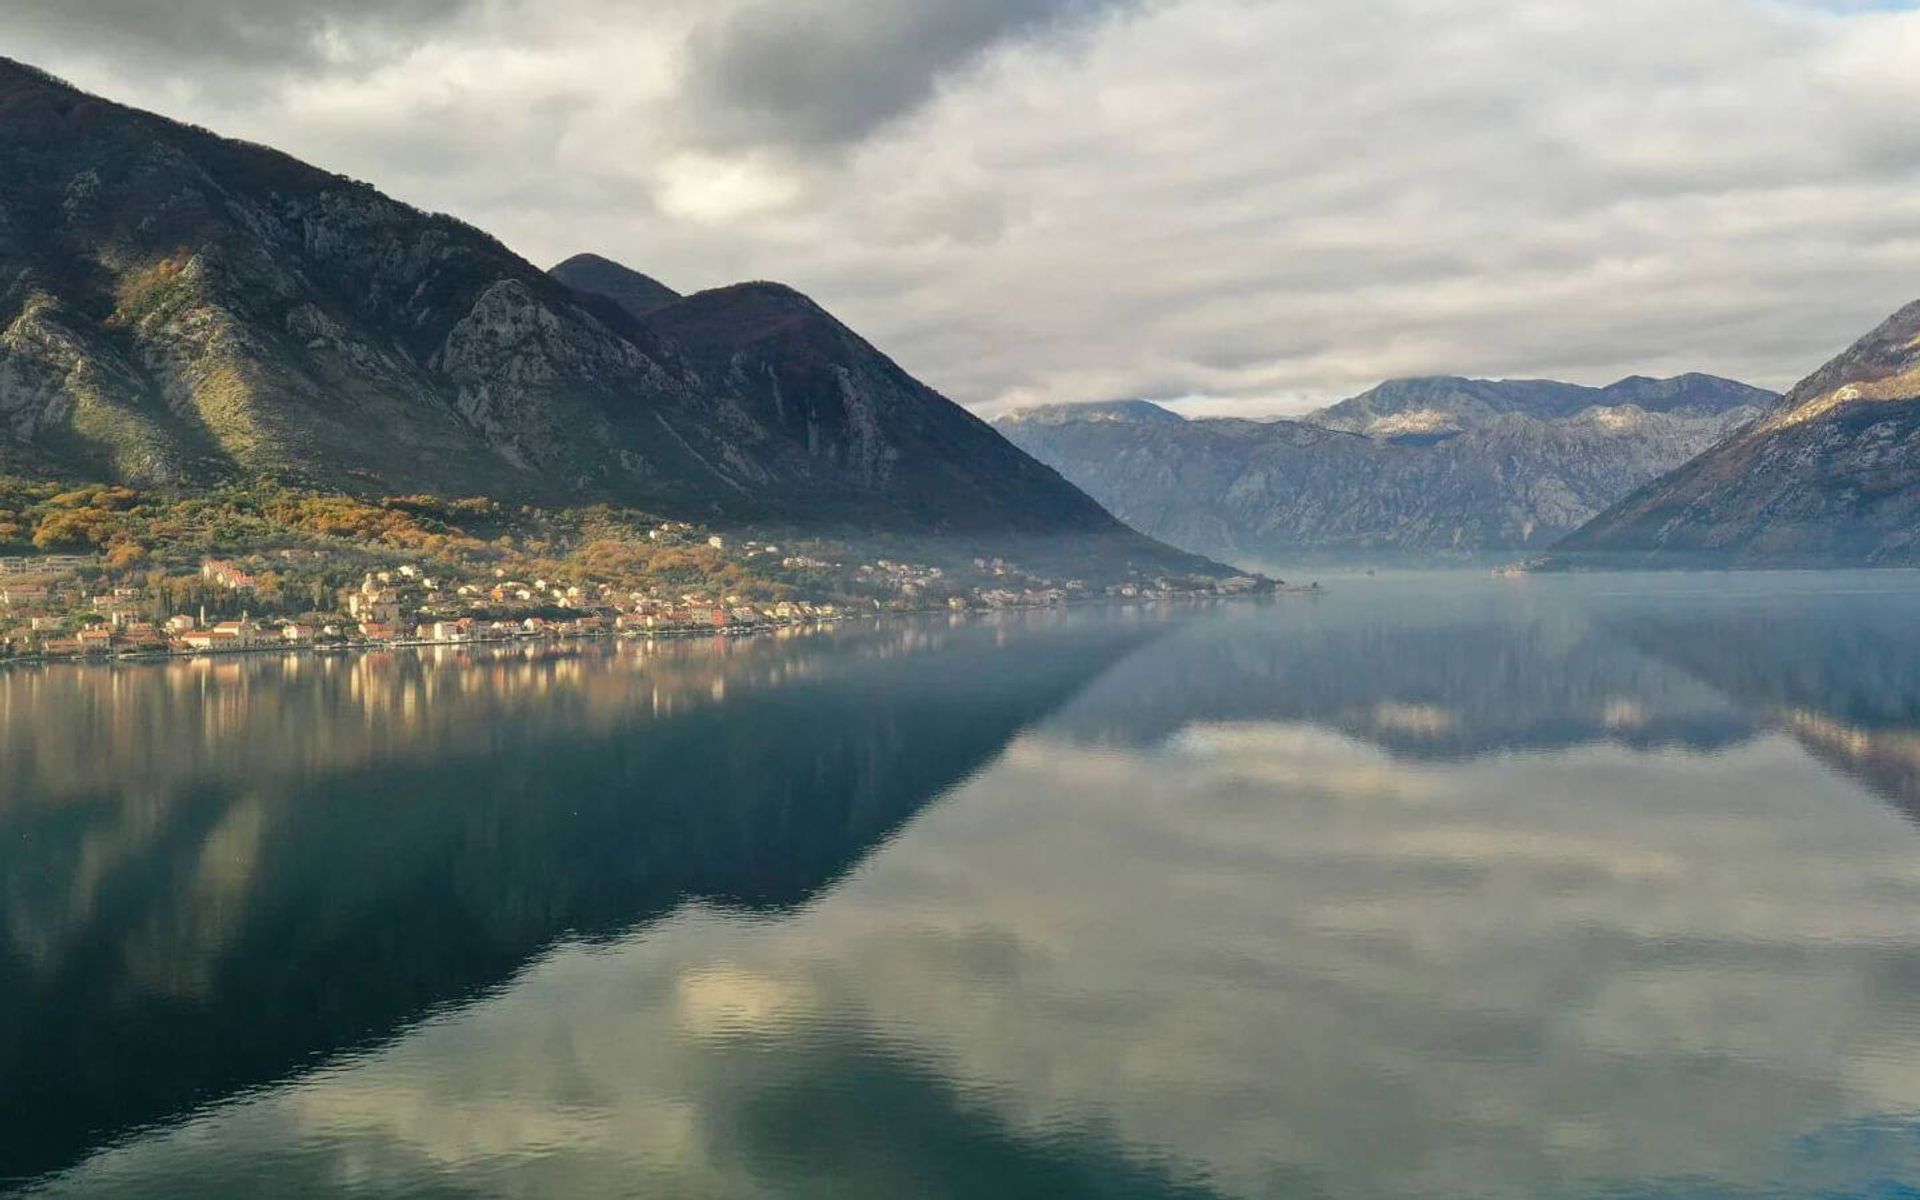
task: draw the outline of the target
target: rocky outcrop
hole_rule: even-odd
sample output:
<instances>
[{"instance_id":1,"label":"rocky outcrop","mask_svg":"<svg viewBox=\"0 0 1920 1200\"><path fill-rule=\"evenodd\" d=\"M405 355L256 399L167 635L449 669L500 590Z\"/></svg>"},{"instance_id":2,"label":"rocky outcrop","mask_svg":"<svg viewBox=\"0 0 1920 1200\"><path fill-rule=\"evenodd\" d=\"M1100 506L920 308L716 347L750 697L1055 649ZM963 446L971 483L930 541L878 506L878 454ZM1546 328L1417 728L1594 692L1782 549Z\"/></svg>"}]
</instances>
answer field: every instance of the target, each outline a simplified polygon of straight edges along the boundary
<instances>
[{"instance_id":1,"label":"rocky outcrop","mask_svg":"<svg viewBox=\"0 0 1920 1200\"><path fill-rule=\"evenodd\" d=\"M1801 383L1753 425L1627 497L1557 546L1549 566L1909 566L1920 565L1920 302L1909 306Z\"/></svg>"},{"instance_id":2,"label":"rocky outcrop","mask_svg":"<svg viewBox=\"0 0 1920 1200\"><path fill-rule=\"evenodd\" d=\"M1056 468L1135 527L1197 552L1257 563L1302 556L1469 555L1546 546L1634 488L1697 453L1760 412L1773 395L1709 376L1663 381L1631 379L1601 390L1556 383L1430 379L1395 381L1300 421L1189 420L1142 401L1029 410L1000 419L997 426L1019 445Z\"/></svg>"}]
</instances>

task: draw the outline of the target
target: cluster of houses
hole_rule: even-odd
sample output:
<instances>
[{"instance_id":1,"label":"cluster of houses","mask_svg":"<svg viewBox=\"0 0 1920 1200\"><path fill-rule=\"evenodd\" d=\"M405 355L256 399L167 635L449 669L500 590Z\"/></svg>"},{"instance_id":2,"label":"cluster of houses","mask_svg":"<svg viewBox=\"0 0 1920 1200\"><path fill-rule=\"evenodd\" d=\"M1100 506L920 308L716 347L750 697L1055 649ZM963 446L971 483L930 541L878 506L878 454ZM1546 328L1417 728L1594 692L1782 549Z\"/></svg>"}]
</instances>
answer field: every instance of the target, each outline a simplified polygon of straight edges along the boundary
<instances>
[{"instance_id":1,"label":"cluster of houses","mask_svg":"<svg viewBox=\"0 0 1920 1200\"><path fill-rule=\"evenodd\" d=\"M445 584L414 564L369 573L339 597L341 614L303 619L251 615L208 621L204 611L153 620L151 603L142 589L123 585L87 597L77 581L50 573L0 572L0 624L6 628L6 648L17 656L47 657L182 652L216 652L337 645L456 643L581 636L643 635L681 631L731 630L836 620L843 612L834 604L793 601L756 605L736 595L717 600L690 592L669 598L649 592L541 579L522 581L498 572L492 582ZM210 558L201 564L200 577L217 588L244 595L259 590L258 578L238 563ZM497 615L502 611L531 607L552 615Z\"/></svg>"},{"instance_id":2,"label":"cluster of houses","mask_svg":"<svg viewBox=\"0 0 1920 1200\"><path fill-rule=\"evenodd\" d=\"M211 558L199 565L201 581L232 596L216 607L243 616L209 621L204 613L165 616L142 589L118 585L88 596L76 573L99 562L83 555L0 559L0 633L13 656L77 656L128 653L212 652L323 645L473 642L572 636L639 636L682 631L750 629L831 621L849 614L838 604L797 600L757 604L737 595L719 597L554 579L510 577L502 567L489 579L443 581L422 565L408 564L372 571L337 596L337 611L294 618L253 616L251 610L276 607L257 598L261 581L246 564ZM1054 581L1031 577L1002 559L980 559L973 566L990 579L969 588L933 566L882 559L853 567L853 578L890 598L861 600L862 609L919 609L942 604L956 611L1056 606L1088 598L1088 586L1080 580ZM1151 600L1194 594L1193 581L1158 580L1105 588L1109 600ZM775 558L788 570L838 566L782 551L776 544L748 541L734 548L733 555ZM649 531L652 540L727 547L726 539L671 521ZM1210 590L1229 595L1255 591L1264 581L1245 576L1212 584Z\"/></svg>"},{"instance_id":3,"label":"cluster of houses","mask_svg":"<svg viewBox=\"0 0 1920 1200\"><path fill-rule=\"evenodd\" d=\"M208 560L202 563L201 575L204 580L229 590L252 591L257 589L258 583L254 575L231 562L223 560Z\"/></svg>"},{"instance_id":4,"label":"cluster of houses","mask_svg":"<svg viewBox=\"0 0 1920 1200\"><path fill-rule=\"evenodd\" d=\"M859 565L855 573L864 580L884 583L892 587L900 597L911 600L920 597L931 587L943 581L944 573L941 568L880 559L873 563Z\"/></svg>"},{"instance_id":5,"label":"cluster of houses","mask_svg":"<svg viewBox=\"0 0 1920 1200\"><path fill-rule=\"evenodd\" d=\"M1190 584L1183 585L1167 579L1160 579L1149 583L1132 583L1109 586L1104 593L1109 599L1127 601L1138 600L1149 601L1196 595L1196 589ZM1220 596L1244 596L1258 593L1271 586L1270 582L1254 576L1237 576L1214 581L1206 590Z\"/></svg>"},{"instance_id":6,"label":"cluster of houses","mask_svg":"<svg viewBox=\"0 0 1920 1200\"><path fill-rule=\"evenodd\" d=\"M461 583L448 588L409 565L371 574L345 597L345 608L359 635L370 640L464 641L483 637L659 631L743 627L836 619L842 613L835 604L789 601L757 606L736 595L718 599L691 592L669 597L644 589L622 589L610 584L590 585L538 578L522 581L497 570L493 582ZM579 613L570 617L527 616L516 621L489 620L472 614L526 606Z\"/></svg>"},{"instance_id":7,"label":"cluster of houses","mask_svg":"<svg viewBox=\"0 0 1920 1200\"><path fill-rule=\"evenodd\" d=\"M57 557L70 570L96 561L82 556L48 556L32 560L44 569L33 575L13 569L0 570L0 608L10 620L7 640L12 650L70 654L104 652L116 647L138 645L163 646L167 634L147 617L139 588L118 587L93 595L51 583L44 566ZM83 620L73 619L76 608Z\"/></svg>"},{"instance_id":8,"label":"cluster of houses","mask_svg":"<svg viewBox=\"0 0 1920 1200\"><path fill-rule=\"evenodd\" d=\"M1083 587L1070 590L1063 587L1029 587L1025 588L993 588L981 590L978 594L982 606L991 609L1047 607L1068 603Z\"/></svg>"}]
</instances>

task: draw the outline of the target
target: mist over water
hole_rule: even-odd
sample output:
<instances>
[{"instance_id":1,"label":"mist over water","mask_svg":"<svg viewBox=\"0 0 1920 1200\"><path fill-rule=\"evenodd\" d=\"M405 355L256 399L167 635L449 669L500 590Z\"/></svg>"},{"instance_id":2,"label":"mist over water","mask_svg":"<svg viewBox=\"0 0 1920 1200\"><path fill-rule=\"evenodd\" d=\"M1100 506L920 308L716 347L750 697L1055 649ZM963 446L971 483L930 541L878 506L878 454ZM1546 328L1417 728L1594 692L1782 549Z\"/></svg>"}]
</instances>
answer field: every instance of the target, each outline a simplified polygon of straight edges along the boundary
<instances>
[{"instance_id":1,"label":"mist over water","mask_svg":"<svg viewBox=\"0 0 1920 1200\"><path fill-rule=\"evenodd\" d=\"M1627 575L1509 580L1380 573L1265 603L911 621L755 640L34 669L0 676L0 1176L28 1194L186 1197L276 1195L871 1197L1899 1196L1920 1171L1920 575Z\"/></svg>"}]
</instances>

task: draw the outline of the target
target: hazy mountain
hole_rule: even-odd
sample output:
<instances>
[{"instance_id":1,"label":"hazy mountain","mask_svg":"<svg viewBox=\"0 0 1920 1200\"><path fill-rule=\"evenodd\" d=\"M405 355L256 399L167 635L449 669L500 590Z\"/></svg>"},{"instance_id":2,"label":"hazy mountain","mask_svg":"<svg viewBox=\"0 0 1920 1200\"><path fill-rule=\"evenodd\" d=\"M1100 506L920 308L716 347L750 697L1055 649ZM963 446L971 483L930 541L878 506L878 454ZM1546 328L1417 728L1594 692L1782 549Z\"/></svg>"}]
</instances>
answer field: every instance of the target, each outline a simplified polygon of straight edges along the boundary
<instances>
[{"instance_id":1,"label":"hazy mountain","mask_svg":"<svg viewBox=\"0 0 1920 1200\"><path fill-rule=\"evenodd\" d=\"M1053 466L1140 530L1198 552L1259 562L1307 554L1336 556L1377 553L1456 554L1546 546L1631 490L1691 457L1763 411L1774 395L1726 380L1690 374L1673 380L1629 379L1603 389L1540 381L1504 382L1441 378L1394 381L1300 421L1190 420L1146 402L1057 406L1014 413L995 423L1013 441Z\"/></svg>"},{"instance_id":2,"label":"hazy mountain","mask_svg":"<svg viewBox=\"0 0 1920 1200\"><path fill-rule=\"evenodd\" d=\"M1066 405L1040 406L1017 411L995 422L1003 430L1020 428L1065 426L1083 423L1105 423L1184 424L1186 419L1178 414L1149 401L1136 399Z\"/></svg>"},{"instance_id":3,"label":"hazy mountain","mask_svg":"<svg viewBox=\"0 0 1920 1200\"><path fill-rule=\"evenodd\" d=\"M1631 495L1556 547L1555 562L1762 565L1920 565L1920 306L1919 302L1907 307L1792 390L1758 422Z\"/></svg>"},{"instance_id":4,"label":"hazy mountain","mask_svg":"<svg viewBox=\"0 0 1920 1200\"><path fill-rule=\"evenodd\" d=\"M1424 377L1389 381L1361 395L1311 415L1307 420L1325 427L1402 440L1424 440L1492 425L1508 415L1544 421L1572 417L1590 409L1631 406L1645 412L1714 420L1732 411L1759 410L1779 399L1776 394L1701 373L1661 380L1636 375L1600 389L1544 380L1478 380L1454 377Z\"/></svg>"},{"instance_id":5,"label":"hazy mountain","mask_svg":"<svg viewBox=\"0 0 1920 1200\"><path fill-rule=\"evenodd\" d=\"M551 277L478 230L269 150L107 102L19 64L0 59L0 469L165 486L256 474L363 493L435 492L557 503L603 499L708 519L760 519L858 529L1045 537L1060 535L1189 569L1195 562L1126 531L1094 502L905 371L805 297L778 285L751 284L684 298L605 259L573 258Z\"/></svg>"},{"instance_id":6,"label":"hazy mountain","mask_svg":"<svg viewBox=\"0 0 1920 1200\"><path fill-rule=\"evenodd\" d=\"M549 269L550 275L577 291L608 298L634 317L643 317L682 298L681 294L652 278L616 262L591 253L582 253L569 258Z\"/></svg>"}]
</instances>

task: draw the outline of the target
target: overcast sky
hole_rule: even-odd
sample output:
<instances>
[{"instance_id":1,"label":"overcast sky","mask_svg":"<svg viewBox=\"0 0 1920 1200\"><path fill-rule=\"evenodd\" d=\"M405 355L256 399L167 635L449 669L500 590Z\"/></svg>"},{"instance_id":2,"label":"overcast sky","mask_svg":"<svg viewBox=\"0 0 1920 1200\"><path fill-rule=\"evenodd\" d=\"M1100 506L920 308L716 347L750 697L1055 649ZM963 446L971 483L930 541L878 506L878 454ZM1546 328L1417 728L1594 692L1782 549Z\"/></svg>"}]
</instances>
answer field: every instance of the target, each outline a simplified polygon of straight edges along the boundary
<instances>
[{"instance_id":1,"label":"overcast sky","mask_svg":"<svg viewBox=\"0 0 1920 1200\"><path fill-rule=\"evenodd\" d=\"M1281 413L1349 395L1385 377L1429 373L1555 377L1600 384L1626 374L1705 370L1784 388L1920 291L1920 10L1912 0L497 0L0 0L0 48L92 90L283 149L485 227L543 266L580 249L606 253L686 291L747 278L778 278L809 292L931 384L983 412L1037 401L1198 397L1186 410Z\"/></svg>"}]
</instances>

